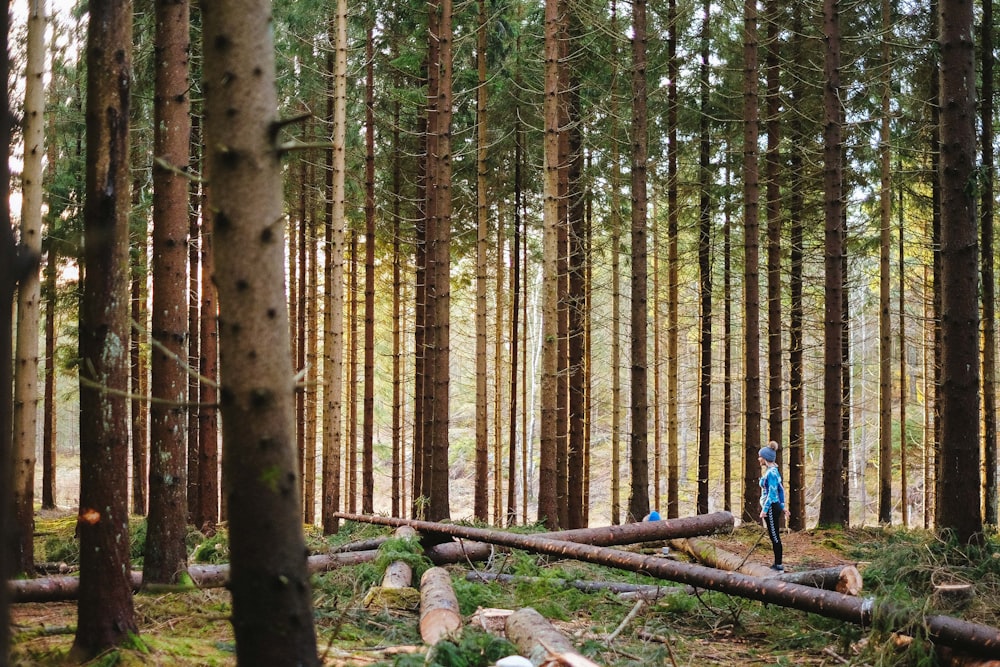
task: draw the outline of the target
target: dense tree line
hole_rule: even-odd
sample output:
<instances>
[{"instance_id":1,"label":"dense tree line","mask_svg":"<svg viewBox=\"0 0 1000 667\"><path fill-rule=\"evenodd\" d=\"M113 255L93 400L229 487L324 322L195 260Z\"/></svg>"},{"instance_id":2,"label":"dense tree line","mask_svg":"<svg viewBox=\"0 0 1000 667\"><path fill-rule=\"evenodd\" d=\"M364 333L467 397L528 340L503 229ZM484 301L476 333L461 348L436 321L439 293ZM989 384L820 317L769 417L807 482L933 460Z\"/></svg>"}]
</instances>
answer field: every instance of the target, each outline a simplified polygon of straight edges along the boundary
<instances>
[{"instance_id":1,"label":"dense tree line","mask_svg":"<svg viewBox=\"0 0 1000 667\"><path fill-rule=\"evenodd\" d=\"M17 321L2 325L3 425L5 573L30 572L35 456L42 450L42 503L55 505L57 377L78 379L80 476L81 618L75 649L90 656L136 631L127 580L122 539L129 511L147 515L146 582L174 583L184 578L186 525L209 531L224 517L230 526L234 617L241 660L265 660L270 633L294 634L298 658L315 659L300 518L335 533L340 508L439 520L461 515L499 523L542 521L551 529L638 520L657 507L671 517L736 505L746 521L757 517L757 449L771 439L780 443L794 526L872 521L923 524L971 541L997 515L994 273L992 268L993 44L990 0L983 0L979 32L970 4L942 0L932 9L890 0L875 6L839 3L599 3L577 0L398 3L383 6L315 3L93 0L44 23L45 5L32 0L21 24L3 29L22 94L4 115L7 151L24 165L8 187L24 204L15 224L5 197L0 292L16 304Z\"/></svg>"}]
</instances>

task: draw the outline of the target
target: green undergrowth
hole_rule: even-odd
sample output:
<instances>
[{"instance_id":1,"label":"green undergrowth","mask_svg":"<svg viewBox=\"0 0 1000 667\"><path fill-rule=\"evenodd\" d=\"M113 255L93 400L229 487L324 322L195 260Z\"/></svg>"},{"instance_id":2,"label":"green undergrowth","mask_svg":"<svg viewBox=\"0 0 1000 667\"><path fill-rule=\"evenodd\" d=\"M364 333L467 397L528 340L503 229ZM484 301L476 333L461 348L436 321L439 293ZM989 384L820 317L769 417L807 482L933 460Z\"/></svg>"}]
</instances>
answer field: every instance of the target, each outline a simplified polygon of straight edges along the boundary
<instances>
[{"instance_id":1,"label":"green undergrowth","mask_svg":"<svg viewBox=\"0 0 1000 667\"><path fill-rule=\"evenodd\" d=\"M976 546L959 545L926 531L873 528L848 530L818 529L805 534L814 549L795 562L796 570L831 565L824 558L857 562L864 575L865 595L873 596L880 610L870 628L711 591L672 594L642 605L610 592L584 592L564 584L575 580L674 585L642 574L514 550L497 550L487 563L448 565L461 614L468 620L480 609L516 609L531 606L548 619L585 655L602 666L689 665L827 665L930 666L938 664L931 645L916 627L905 643L894 632L909 618L942 613L993 626L1000 610L1000 549L994 534ZM389 528L346 522L335 536L323 536L319 529L306 528L309 551L323 553L357 540L387 536L375 561L319 573L312 578L317 641L326 664L361 664L360 654L368 664L394 666L484 667L515 651L507 641L468 624L461 635L444 640L432 649L422 645L417 612L365 605L366 592L379 585L386 565L400 559L412 566L415 588L422 573L431 566L418 541L391 537ZM235 665L229 592L221 588L135 596L142 646L119 649L92 661L91 665ZM75 607L69 603L37 604L37 620L15 619L15 664L64 665L75 627ZM48 560L74 563L74 519L39 520L38 531ZM192 563L225 563L229 556L225 525L208 537L192 530L189 542ZM932 603L935 584L974 583L976 594L970 604L960 609L942 609ZM748 526L718 538L727 549L747 554L761 548L759 528ZM473 581L466 576L472 570L518 576L515 582ZM136 518L132 552L135 567L141 566L143 521ZM648 545L644 552L663 555L659 545ZM536 532L540 527L521 527L520 532Z\"/></svg>"}]
</instances>

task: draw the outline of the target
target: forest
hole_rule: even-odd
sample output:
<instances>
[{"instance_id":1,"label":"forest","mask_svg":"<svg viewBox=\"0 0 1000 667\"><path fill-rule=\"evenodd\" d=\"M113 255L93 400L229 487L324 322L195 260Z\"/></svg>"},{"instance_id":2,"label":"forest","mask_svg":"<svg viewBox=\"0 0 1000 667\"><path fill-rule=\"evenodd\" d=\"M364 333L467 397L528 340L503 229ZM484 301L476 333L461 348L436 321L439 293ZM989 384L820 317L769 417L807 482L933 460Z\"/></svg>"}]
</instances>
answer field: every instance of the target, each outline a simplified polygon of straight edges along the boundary
<instances>
[{"instance_id":1,"label":"forest","mask_svg":"<svg viewBox=\"0 0 1000 667\"><path fill-rule=\"evenodd\" d=\"M759 2L496 0L377 3L244 0L12 0L2 27L8 96L0 134L6 152L0 248L0 293L11 302L0 321L1 569L9 579L33 574L38 512L69 509L79 545L79 617L72 654L87 659L137 633L129 570L129 518L144 517L143 585L181 585L188 576L188 530L227 533L236 653L245 664L317 664L305 533L338 534L345 516L368 515L561 531L730 511L743 524L759 523L760 449L776 442L792 531L877 526L923 529L962 545L991 544L998 520L996 359L994 25L991 1Z\"/></svg>"}]
</instances>

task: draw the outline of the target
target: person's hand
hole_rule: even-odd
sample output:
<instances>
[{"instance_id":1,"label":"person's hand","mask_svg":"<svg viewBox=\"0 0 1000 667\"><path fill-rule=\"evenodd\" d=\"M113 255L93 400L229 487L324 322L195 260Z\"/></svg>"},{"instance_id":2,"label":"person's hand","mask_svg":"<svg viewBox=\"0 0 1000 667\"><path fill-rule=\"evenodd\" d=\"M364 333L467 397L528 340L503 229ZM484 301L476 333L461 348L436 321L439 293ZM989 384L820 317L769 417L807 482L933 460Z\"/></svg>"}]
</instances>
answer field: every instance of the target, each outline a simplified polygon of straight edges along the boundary
<instances>
[{"instance_id":1,"label":"person's hand","mask_svg":"<svg viewBox=\"0 0 1000 667\"><path fill-rule=\"evenodd\" d=\"M785 507L784 512L786 515L790 515L790 509Z\"/></svg>"},{"instance_id":2,"label":"person's hand","mask_svg":"<svg viewBox=\"0 0 1000 667\"><path fill-rule=\"evenodd\" d=\"M761 519L764 519L765 517L765 513L762 509L759 515Z\"/></svg>"}]
</instances>

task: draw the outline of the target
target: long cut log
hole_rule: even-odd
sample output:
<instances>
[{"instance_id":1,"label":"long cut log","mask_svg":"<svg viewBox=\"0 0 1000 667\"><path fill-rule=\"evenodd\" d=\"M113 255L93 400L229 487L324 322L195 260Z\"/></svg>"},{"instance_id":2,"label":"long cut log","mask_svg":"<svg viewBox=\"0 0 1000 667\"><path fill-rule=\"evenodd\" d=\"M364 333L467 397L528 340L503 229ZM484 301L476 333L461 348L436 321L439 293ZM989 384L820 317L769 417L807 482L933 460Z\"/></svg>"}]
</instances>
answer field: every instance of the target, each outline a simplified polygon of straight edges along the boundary
<instances>
[{"instance_id":1,"label":"long cut log","mask_svg":"<svg viewBox=\"0 0 1000 667\"><path fill-rule=\"evenodd\" d=\"M769 577L778 574L768 567L749 560L745 557L717 547L709 542L692 538L671 540L670 544L673 549L685 553L701 563L716 568L745 574L758 577Z\"/></svg>"},{"instance_id":2,"label":"long cut log","mask_svg":"<svg viewBox=\"0 0 1000 667\"><path fill-rule=\"evenodd\" d=\"M734 517L730 512L722 511L713 513L680 518L623 524L618 525L558 531L535 534L538 536L570 542L585 543L594 546L613 546L646 542L671 540L671 539L732 532L735 524Z\"/></svg>"},{"instance_id":3,"label":"long cut log","mask_svg":"<svg viewBox=\"0 0 1000 667\"><path fill-rule=\"evenodd\" d=\"M580 529L537 533L535 536L606 547L660 541L667 541L675 538L732 532L734 525L734 519L731 513L723 511L692 517ZM465 540L439 544L429 548L426 553L435 564L460 562L467 555L470 560L486 560L492 551L492 547L488 544Z\"/></svg>"},{"instance_id":4,"label":"long cut log","mask_svg":"<svg viewBox=\"0 0 1000 667\"><path fill-rule=\"evenodd\" d=\"M758 577L771 577L781 581L837 591L849 595L859 595L863 587L863 577L854 565L845 565L793 573L788 572L779 574L768 567L748 560L744 557L716 546L707 541L695 538L671 540L672 547L687 554L705 565Z\"/></svg>"},{"instance_id":5,"label":"long cut log","mask_svg":"<svg viewBox=\"0 0 1000 667\"><path fill-rule=\"evenodd\" d=\"M923 627L931 641L987 657L1000 657L1000 629L946 616L928 615L901 608L890 601L878 601L766 578L751 577L743 574L636 553L496 530L380 516L338 513L340 519L394 526L409 524L420 532L444 534L639 572L663 579L809 612L867 627L877 618L884 619L897 631L904 632Z\"/></svg>"},{"instance_id":6,"label":"long cut log","mask_svg":"<svg viewBox=\"0 0 1000 667\"><path fill-rule=\"evenodd\" d=\"M55 575L31 579L8 580L7 584L11 603L50 602L76 599L79 591L79 580L77 576L65 575ZM468 561L481 561L487 559L492 552L492 546L488 543L465 540L459 540L430 547L425 553L431 561L437 565ZM310 555L307 560L307 568L311 575L339 568L373 561L378 554L377 549L356 550ZM229 564L193 564L188 566L188 573L196 586L201 589L222 587L226 585L229 575ZM133 591L137 591L141 582L142 572L131 572Z\"/></svg>"},{"instance_id":7,"label":"long cut log","mask_svg":"<svg viewBox=\"0 0 1000 667\"><path fill-rule=\"evenodd\" d=\"M524 576L498 573L476 571L466 573L466 580L474 582L523 583L539 583L544 582L555 586L572 588L585 592L595 592L606 591L617 594L639 594L643 597L655 599L672 594L691 594L695 593L695 588L690 586L664 586L652 584L638 584L626 582L573 580Z\"/></svg>"},{"instance_id":8,"label":"long cut log","mask_svg":"<svg viewBox=\"0 0 1000 667\"><path fill-rule=\"evenodd\" d=\"M519 652L530 660L534 665L563 664L597 667L594 663L578 652L573 644L543 616L533 608L526 607L516 611L507 617L505 628L506 638L516 646Z\"/></svg>"},{"instance_id":9,"label":"long cut log","mask_svg":"<svg viewBox=\"0 0 1000 667\"><path fill-rule=\"evenodd\" d=\"M421 578L420 586L421 594L419 627L422 638L426 644L433 645L447 635L456 633L462 628L462 618L459 611L459 605L452 586L449 573L441 567L433 567L425 571Z\"/></svg>"}]
</instances>

